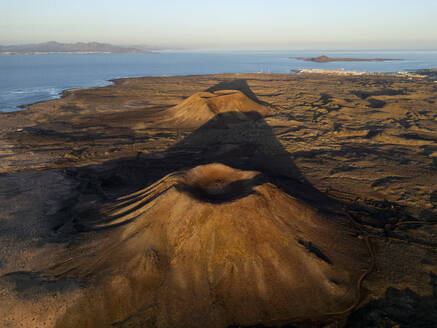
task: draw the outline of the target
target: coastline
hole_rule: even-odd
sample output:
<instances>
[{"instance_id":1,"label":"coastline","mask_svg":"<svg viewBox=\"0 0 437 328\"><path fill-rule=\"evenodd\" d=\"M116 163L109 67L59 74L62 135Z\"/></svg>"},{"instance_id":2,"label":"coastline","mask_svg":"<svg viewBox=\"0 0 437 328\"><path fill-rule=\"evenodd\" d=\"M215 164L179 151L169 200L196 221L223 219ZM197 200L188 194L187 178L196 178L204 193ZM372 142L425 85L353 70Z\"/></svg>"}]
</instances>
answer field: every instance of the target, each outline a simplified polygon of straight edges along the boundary
<instances>
[{"instance_id":1,"label":"coastline","mask_svg":"<svg viewBox=\"0 0 437 328\"><path fill-rule=\"evenodd\" d=\"M284 53L260 54L208 53L181 53L163 52L158 56L122 54L100 54L68 55L56 54L44 56L2 56L0 62L0 70L7 68L4 82L0 77L0 102L1 110L8 111L22 110L28 105L38 101L43 101L56 98L53 95L67 89L100 86L109 80L116 78L150 76L180 76L194 74L201 75L219 73L253 72L286 73L295 68L325 68L336 70L343 68L347 71L353 70L385 73L424 68L430 65L437 68L437 62L426 54L411 55L407 53L403 55L407 60L397 63L332 63L324 64L299 62L295 60L289 60ZM390 58L396 56L380 53L378 57ZM349 53L346 52L338 55L344 57ZM179 63L175 65L167 65L168 62ZM333 52L329 56L335 56Z\"/></svg>"},{"instance_id":2,"label":"coastline","mask_svg":"<svg viewBox=\"0 0 437 328\"><path fill-rule=\"evenodd\" d=\"M322 74L326 74L346 76L356 76L371 75L378 76L376 75L393 76L403 77L410 78L419 78L419 79L428 77L427 75L414 73L415 72L379 72L357 71L353 70L335 69L331 70L327 69L311 68L313 69L303 69L293 70L297 73Z\"/></svg>"},{"instance_id":3,"label":"coastline","mask_svg":"<svg viewBox=\"0 0 437 328\"><path fill-rule=\"evenodd\" d=\"M422 69L414 70L406 72L372 72L337 69L330 70L328 69L310 68L312 69L299 69L291 70L290 73L264 73L260 72L246 73L223 73L228 75L251 74L269 74L278 75L301 74L318 74L325 75L348 76L391 76L410 79L416 78L419 79L437 79L436 68ZM102 81L105 85L98 86L83 87L69 88L60 90L56 97L42 100L26 104L17 105L18 110L12 111L0 112L0 114L11 113L26 110L31 106L36 104L63 98L67 93L77 91L75 90L91 89L104 88L116 84L120 81L129 79L150 78L157 77L155 76L137 76L133 77L127 77L113 78ZM168 76L164 75L161 77L180 77L201 76L224 75L222 74L182 74L180 75L176 75Z\"/></svg>"},{"instance_id":4,"label":"coastline","mask_svg":"<svg viewBox=\"0 0 437 328\"><path fill-rule=\"evenodd\" d=\"M122 52L100 51L73 51L67 52L68 51L64 52L0 52L0 55L40 55L61 54L71 54L75 55L75 54L79 55L90 54L156 54L157 52L148 51L140 52Z\"/></svg>"},{"instance_id":5,"label":"coastline","mask_svg":"<svg viewBox=\"0 0 437 328\"><path fill-rule=\"evenodd\" d=\"M160 112L178 104L195 92L204 90L206 85L211 85L219 81L236 81L229 84L229 89L248 90L248 80L256 84L254 98L277 108L281 118L287 112L284 108L307 108L314 117L311 121L304 120L306 125L313 125L318 119L319 115L333 113L341 109L346 110L352 106L369 112L369 115L383 115L387 109L387 115L398 115L405 112L401 108L408 105L408 97L403 96L406 85L413 90L434 88L434 83L422 77L418 78L388 74L362 74L354 75L305 73L301 74L251 73L249 74L222 74L155 77L138 77L120 78L108 80L111 84L106 86L66 89L61 92L59 98L25 105L21 111L1 113L0 129L6 141L8 133L43 124L50 126L57 121L69 125L94 124L98 126L108 120L106 124L127 127L132 131L128 134L146 134L144 129L153 119L153 115L149 117L149 113ZM359 140L363 138L362 142L393 143L399 145L425 145L435 137L425 124L422 132L392 131L386 136L375 127L338 131L338 125L331 122L326 124L334 129L333 136L350 136ZM284 98L284 94L277 91L282 83L303 84L299 89L308 90L319 89L321 99L306 93L299 97L299 91L294 91L296 98ZM379 91L361 90L357 86L366 83L375 87L380 83L396 86ZM24 167L13 160L9 165L5 159L2 169L10 169L14 166L19 170ZM105 152L92 159L95 155L82 158L87 162L105 158ZM299 143L294 146L296 152L304 151L310 144ZM294 115L279 124L278 128L282 125L295 124ZM432 162L437 162L437 152L425 152ZM432 91L421 91L417 96L424 97L432 95ZM434 102L426 100L422 106L429 106ZM340 82L345 90L336 89ZM55 124L54 131L64 128ZM104 135L111 132L98 129ZM132 149L128 146L127 152L131 153ZM53 162L49 160L43 166ZM132 122L130 116L135 117ZM182 83L188 84L185 88ZM358 193L359 189L353 188ZM351 94L354 100L350 100Z\"/></svg>"},{"instance_id":6,"label":"coastline","mask_svg":"<svg viewBox=\"0 0 437 328\"><path fill-rule=\"evenodd\" d=\"M37 55L56 54L110 54L115 52L112 52L88 51L72 52L74 51L70 52L0 52L0 55Z\"/></svg>"},{"instance_id":7,"label":"coastline","mask_svg":"<svg viewBox=\"0 0 437 328\"><path fill-rule=\"evenodd\" d=\"M42 103L55 100L64 98L65 97L70 93L74 93L76 91L90 89L94 89L103 88L116 84L116 80L119 80L117 79L109 79L104 82L109 84L107 84L100 86L83 87L71 88L63 89L58 92L57 96L51 99L48 99L35 102L27 104L25 104L17 106L17 108L22 108L22 110L26 110L31 106ZM12 112L0 112L0 115L6 113L10 113ZM18 111L13 111L12 113L17 112Z\"/></svg>"}]
</instances>

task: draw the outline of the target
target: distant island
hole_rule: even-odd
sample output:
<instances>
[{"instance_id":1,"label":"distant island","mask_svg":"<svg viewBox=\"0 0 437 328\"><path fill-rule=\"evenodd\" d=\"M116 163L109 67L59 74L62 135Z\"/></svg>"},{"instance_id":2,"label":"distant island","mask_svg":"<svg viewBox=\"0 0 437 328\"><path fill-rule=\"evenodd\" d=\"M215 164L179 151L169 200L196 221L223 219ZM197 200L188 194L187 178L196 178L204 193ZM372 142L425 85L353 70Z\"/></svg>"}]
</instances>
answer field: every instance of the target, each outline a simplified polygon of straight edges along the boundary
<instances>
[{"instance_id":1,"label":"distant island","mask_svg":"<svg viewBox=\"0 0 437 328\"><path fill-rule=\"evenodd\" d=\"M314 57L291 57L300 60L315 62L323 63L328 62L376 62L402 60L400 59L376 58L356 58L334 57L330 57L323 55L322 56Z\"/></svg>"},{"instance_id":2,"label":"distant island","mask_svg":"<svg viewBox=\"0 0 437 328\"><path fill-rule=\"evenodd\" d=\"M44 54L63 53L76 54L99 53L152 53L149 50L127 47L118 46L105 43L92 42L86 43L82 42L74 43L61 43L53 41L43 43L33 44L16 45L4 46L0 45L0 54L6 55L17 54Z\"/></svg>"}]
</instances>

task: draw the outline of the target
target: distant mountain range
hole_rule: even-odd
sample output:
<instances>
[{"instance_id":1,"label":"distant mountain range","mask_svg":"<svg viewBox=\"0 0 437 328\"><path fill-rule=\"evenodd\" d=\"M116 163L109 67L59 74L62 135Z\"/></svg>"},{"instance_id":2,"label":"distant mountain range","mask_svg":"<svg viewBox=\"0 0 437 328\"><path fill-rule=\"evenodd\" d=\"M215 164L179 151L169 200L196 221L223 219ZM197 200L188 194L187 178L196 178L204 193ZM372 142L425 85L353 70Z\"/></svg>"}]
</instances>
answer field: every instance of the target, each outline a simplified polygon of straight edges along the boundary
<instances>
[{"instance_id":1,"label":"distant mountain range","mask_svg":"<svg viewBox=\"0 0 437 328\"><path fill-rule=\"evenodd\" d=\"M85 43L81 42L75 43L61 43L53 41L43 43L33 44L16 45L4 46L0 45L0 54L38 54L61 53L151 53L151 51L149 50L118 46L104 43L93 42Z\"/></svg>"}]
</instances>

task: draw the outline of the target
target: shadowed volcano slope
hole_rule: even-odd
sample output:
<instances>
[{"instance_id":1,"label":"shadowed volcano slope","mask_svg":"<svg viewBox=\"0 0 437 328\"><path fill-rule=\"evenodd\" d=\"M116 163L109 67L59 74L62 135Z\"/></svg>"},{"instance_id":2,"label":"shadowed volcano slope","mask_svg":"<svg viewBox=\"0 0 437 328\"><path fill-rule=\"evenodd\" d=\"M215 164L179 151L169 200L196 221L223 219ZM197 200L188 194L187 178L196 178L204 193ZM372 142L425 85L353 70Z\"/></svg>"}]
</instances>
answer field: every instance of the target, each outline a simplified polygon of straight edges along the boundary
<instances>
[{"instance_id":1,"label":"shadowed volcano slope","mask_svg":"<svg viewBox=\"0 0 437 328\"><path fill-rule=\"evenodd\" d=\"M217 162L235 168L243 170L253 170L260 171L279 187L289 194L302 199L320 208L330 207L332 204L325 195L320 192L311 185L296 166L289 154L275 136L275 133L259 112L255 111L250 111L241 116L241 112L230 111L217 114L207 122L192 132L179 142L164 152L149 154L140 154L135 163L141 163L140 168L147 167L149 174L155 178L147 183L156 182L156 177L160 178L175 171L186 169L199 165ZM119 164L115 163L114 171Z\"/></svg>"},{"instance_id":2,"label":"shadowed volcano slope","mask_svg":"<svg viewBox=\"0 0 437 328\"><path fill-rule=\"evenodd\" d=\"M322 216L307 204L283 192L259 172L238 170L221 164L209 164L170 174L147 188L122 197L105 205L97 212L83 212L78 220L88 230L103 231L70 250L68 255L74 259L50 269L49 274L58 277L94 281L92 285L58 323L60 327L94 327L115 324L121 327L226 327L233 324L246 325L303 319L316 319L348 309L358 298L357 282L367 266L367 249L362 241L353 236L353 231L338 218Z\"/></svg>"},{"instance_id":3,"label":"shadowed volcano slope","mask_svg":"<svg viewBox=\"0 0 437 328\"><path fill-rule=\"evenodd\" d=\"M165 111L163 116L157 124L163 124L168 126L189 127L198 127L213 118L216 114L228 112L237 112L240 117L244 117L246 112L257 112L263 116L267 115L271 112L269 108L256 102L250 98L244 93L238 90L217 90L210 92L199 92L189 97L179 104Z\"/></svg>"}]
</instances>

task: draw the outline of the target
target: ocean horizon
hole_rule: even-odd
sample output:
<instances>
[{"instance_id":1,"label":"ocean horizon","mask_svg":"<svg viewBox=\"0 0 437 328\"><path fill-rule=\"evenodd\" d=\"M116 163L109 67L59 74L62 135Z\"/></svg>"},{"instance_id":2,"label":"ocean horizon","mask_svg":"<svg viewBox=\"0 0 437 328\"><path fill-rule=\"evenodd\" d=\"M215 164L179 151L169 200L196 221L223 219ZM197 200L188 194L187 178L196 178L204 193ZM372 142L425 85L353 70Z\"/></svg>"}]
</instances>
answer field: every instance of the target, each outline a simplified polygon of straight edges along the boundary
<instances>
[{"instance_id":1,"label":"ocean horizon","mask_svg":"<svg viewBox=\"0 0 437 328\"><path fill-rule=\"evenodd\" d=\"M256 51L214 52L166 52L146 54L49 54L27 55L0 55L0 112L9 112L26 109L19 107L38 102L59 98L64 90L78 88L100 87L110 85L112 79L150 76L164 76L197 75L231 73L279 73L286 74L301 69L317 69L373 72L378 73L403 72L437 67L437 50L372 51L368 50L338 51L313 50L309 51ZM394 61L370 62L335 62L321 63L299 60L294 57L315 57L325 55L333 57L370 58L380 58L401 59Z\"/></svg>"}]
</instances>

